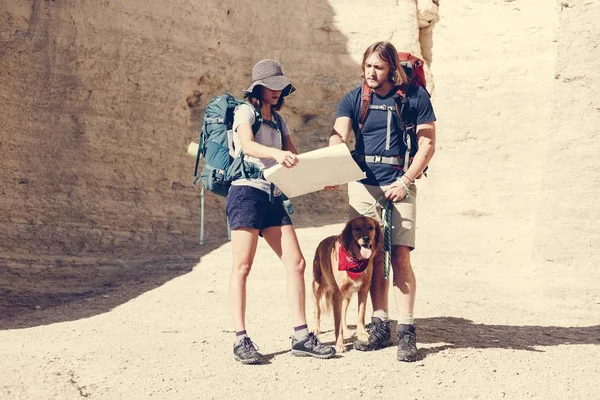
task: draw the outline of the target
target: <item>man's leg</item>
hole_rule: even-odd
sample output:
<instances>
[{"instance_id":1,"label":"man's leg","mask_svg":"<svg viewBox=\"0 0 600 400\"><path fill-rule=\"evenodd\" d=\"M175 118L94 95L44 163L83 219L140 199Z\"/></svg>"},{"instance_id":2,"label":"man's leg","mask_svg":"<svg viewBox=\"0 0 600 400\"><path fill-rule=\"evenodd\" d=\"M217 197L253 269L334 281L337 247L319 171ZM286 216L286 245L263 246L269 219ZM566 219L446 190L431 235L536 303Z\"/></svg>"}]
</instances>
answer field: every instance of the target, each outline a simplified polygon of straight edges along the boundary
<instances>
[{"instance_id":1,"label":"man's leg","mask_svg":"<svg viewBox=\"0 0 600 400\"><path fill-rule=\"evenodd\" d=\"M374 267L370 290L370 294L374 313L381 312L385 312L387 315L388 307L389 281L385 279L383 270L384 260L384 255L382 250L376 254L374 261Z\"/></svg>"},{"instance_id":2,"label":"man's leg","mask_svg":"<svg viewBox=\"0 0 600 400\"><path fill-rule=\"evenodd\" d=\"M388 303L389 281L384 279L383 268L383 252L378 252L374 261L374 267L370 291L373 313L371 319L371 323L365 326L370 338L366 341L358 340L354 341L354 348L363 351L374 350L386 347L391 345L391 335L388 316ZM364 185L357 182L352 182L348 184L349 207L349 219L362 215L374 218L380 222L381 220L381 206L375 204L376 200L380 198L383 193L382 189L377 186Z\"/></svg>"},{"instance_id":3,"label":"man's leg","mask_svg":"<svg viewBox=\"0 0 600 400\"><path fill-rule=\"evenodd\" d=\"M396 306L399 312L397 337L398 337L397 359L400 361L415 361L418 355L418 351L416 345L416 334L413 315L416 291L416 281L410 260L410 248L406 246L393 246L392 255L393 281L394 280L392 291L393 291Z\"/></svg>"},{"instance_id":4,"label":"man's leg","mask_svg":"<svg viewBox=\"0 0 600 400\"><path fill-rule=\"evenodd\" d=\"M367 341L356 340L354 343L354 349L362 351L367 351L381 349L392 345L391 336L390 323L388 313L388 304L389 280L384 279L383 264L383 252L378 252L374 261L374 266L371 283L370 291L373 313L371 320L371 324L367 325L366 329L370 336Z\"/></svg>"}]
</instances>

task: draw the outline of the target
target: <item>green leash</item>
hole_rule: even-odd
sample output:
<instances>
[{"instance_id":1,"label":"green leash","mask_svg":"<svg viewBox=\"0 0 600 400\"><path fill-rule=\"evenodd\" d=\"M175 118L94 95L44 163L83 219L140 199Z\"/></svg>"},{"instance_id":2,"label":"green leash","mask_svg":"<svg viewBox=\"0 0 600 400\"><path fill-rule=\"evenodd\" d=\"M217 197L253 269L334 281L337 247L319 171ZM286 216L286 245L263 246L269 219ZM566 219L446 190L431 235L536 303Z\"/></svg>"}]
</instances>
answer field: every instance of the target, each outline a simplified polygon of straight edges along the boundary
<instances>
[{"instance_id":1,"label":"green leash","mask_svg":"<svg viewBox=\"0 0 600 400\"><path fill-rule=\"evenodd\" d=\"M384 221L384 277L386 280L389 279L390 274L390 270L392 262L392 242L391 238L392 218L392 213L393 203L391 200L387 200L386 203Z\"/></svg>"},{"instance_id":2,"label":"green leash","mask_svg":"<svg viewBox=\"0 0 600 400\"><path fill-rule=\"evenodd\" d=\"M385 255L384 256L384 277L386 280L389 279L391 266L392 262L392 243L391 236L392 220L392 216L393 202L390 200L386 200L384 211L383 220L384 245L383 247ZM368 212L375 206L380 203L380 201L384 199L384 195L382 195L361 215L364 215Z\"/></svg>"}]
</instances>

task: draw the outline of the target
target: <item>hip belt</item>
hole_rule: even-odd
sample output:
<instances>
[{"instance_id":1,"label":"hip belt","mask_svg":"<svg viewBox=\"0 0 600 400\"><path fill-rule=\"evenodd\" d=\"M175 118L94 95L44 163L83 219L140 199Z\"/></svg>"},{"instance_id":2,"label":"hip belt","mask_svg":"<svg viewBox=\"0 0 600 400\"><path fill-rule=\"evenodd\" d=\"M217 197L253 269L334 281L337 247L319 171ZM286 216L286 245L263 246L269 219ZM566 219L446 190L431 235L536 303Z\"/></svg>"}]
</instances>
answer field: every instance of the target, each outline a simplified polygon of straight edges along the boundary
<instances>
[{"instance_id":1,"label":"hip belt","mask_svg":"<svg viewBox=\"0 0 600 400\"><path fill-rule=\"evenodd\" d=\"M393 157L381 156L358 155L354 155L354 160L358 162L377 163L400 166L404 164L404 157L398 156Z\"/></svg>"}]
</instances>

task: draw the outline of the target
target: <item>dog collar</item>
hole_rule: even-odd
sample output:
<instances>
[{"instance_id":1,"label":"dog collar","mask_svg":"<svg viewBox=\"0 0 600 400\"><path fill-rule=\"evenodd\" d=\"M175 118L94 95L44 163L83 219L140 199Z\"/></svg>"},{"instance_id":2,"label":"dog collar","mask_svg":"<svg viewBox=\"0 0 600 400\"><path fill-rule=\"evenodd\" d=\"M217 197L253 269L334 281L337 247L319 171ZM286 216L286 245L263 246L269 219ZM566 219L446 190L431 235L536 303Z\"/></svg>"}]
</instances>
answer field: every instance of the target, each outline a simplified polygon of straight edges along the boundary
<instances>
[{"instance_id":1,"label":"dog collar","mask_svg":"<svg viewBox=\"0 0 600 400\"><path fill-rule=\"evenodd\" d=\"M339 254L338 271L346 271L351 279L357 279L361 273L365 271L368 265L369 259L357 259L352 256L343 246L340 246Z\"/></svg>"}]
</instances>

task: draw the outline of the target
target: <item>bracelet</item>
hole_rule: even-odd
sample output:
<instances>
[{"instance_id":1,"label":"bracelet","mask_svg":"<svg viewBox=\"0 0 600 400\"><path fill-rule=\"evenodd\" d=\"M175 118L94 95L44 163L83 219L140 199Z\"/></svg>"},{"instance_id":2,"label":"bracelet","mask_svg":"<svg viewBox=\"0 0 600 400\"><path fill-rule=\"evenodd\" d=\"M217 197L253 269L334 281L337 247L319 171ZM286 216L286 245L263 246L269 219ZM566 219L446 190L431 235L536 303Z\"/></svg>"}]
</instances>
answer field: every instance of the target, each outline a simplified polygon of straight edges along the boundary
<instances>
[{"instance_id":1,"label":"bracelet","mask_svg":"<svg viewBox=\"0 0 600 400\"><path fill-rule=\"evenodd\" d=\"M405 189L405 198L409 199L411 195L410 193L409 186L405 183L403 179L399 179Z\"/></svg>"},{"instance_id":2,"label":"bracelet","mask_svg":"<svg viewBox=\"0 0 600 400\"><path fill-rule=\"evenodd\" d=\"M410 184L414 184L415 180L411 179L408 175L404 174L404 175L401 176L403 177L405 177L409 180Z\"/></svg>"}]
</instances>

